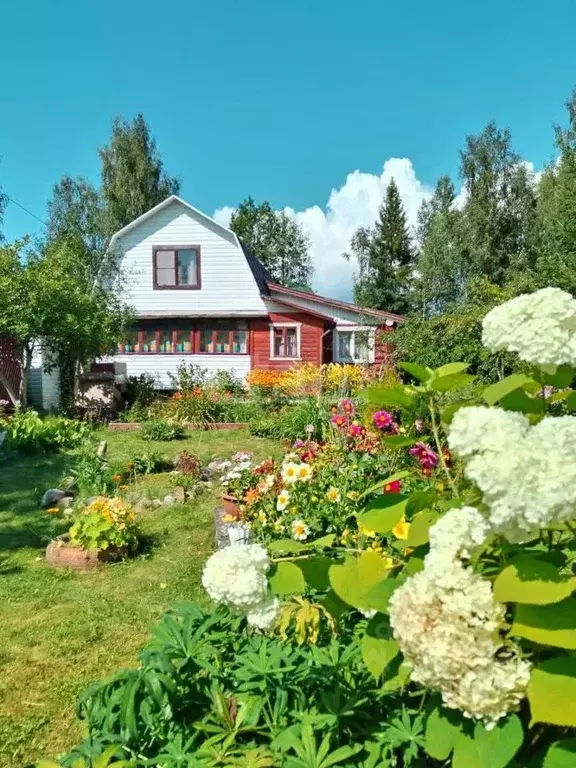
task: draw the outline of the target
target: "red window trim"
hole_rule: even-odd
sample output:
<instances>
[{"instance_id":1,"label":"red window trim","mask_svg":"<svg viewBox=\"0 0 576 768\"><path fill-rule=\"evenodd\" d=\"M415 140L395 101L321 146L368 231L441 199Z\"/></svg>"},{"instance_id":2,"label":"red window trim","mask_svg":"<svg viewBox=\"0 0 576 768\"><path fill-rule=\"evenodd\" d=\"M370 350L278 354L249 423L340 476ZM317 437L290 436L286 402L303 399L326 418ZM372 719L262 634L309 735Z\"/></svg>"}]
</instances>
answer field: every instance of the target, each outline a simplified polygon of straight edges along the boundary
<instances>
[{"instance_id":1,"label":"red window trim","mask_svg":"<svg viewBox=\"0 0 576 768\"><path fill-rule=\"evenodd\" d=\"M201 273L201 245L157 245L153 247L153 290L200 290L202 286ZM197 255L196 266L197 283L193 285L158 285L157 278L157 251L173 251L175 255L175 279L178 280L178 253L183 250L195 250Z\"/></svg>"},{"instance_id":2,"label":"red window trim","mask_svg":"<svg viewBox=\"0 0 576 768\"><path fill-rule=\"evenodd\" d=\"M172 340L172 352L160 351L160 340L163 332L158 329L150 329L148 330L140 328L137 331L137 342L138 350L126 352L123 348L124 343L119 344L116 354L133 356L134 355L142 356L159 355L175 355L179 356L188 355L216 355L239 356L246 356L250 354L250 329L247 322L246 328L238 328L229 330L228 343L231 349L233 341L233 334L239 331L244 331L246 335L246 352L218 352L200 351L201 334L203 330L210 330L196 327L189 330L189 338L191 347L190 351L177 351L177 345L178 333L184 332L188 329L181 329L173 328L171 332ZM153 333L155 336L155 351L143 351L144 335ZM219 330L212 330L212 342L216 347L216 335Z\"/></svg>"}]
</instances>

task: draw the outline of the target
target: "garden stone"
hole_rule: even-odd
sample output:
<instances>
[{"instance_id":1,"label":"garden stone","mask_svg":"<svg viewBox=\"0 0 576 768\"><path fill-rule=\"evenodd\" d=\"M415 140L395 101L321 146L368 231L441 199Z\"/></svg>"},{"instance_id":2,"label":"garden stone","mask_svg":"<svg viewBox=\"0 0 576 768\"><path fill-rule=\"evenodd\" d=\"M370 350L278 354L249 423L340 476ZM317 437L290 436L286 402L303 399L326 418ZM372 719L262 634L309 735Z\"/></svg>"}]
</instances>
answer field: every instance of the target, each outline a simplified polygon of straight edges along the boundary
<instances>
[{"instance_id":1,"label":"garden stone","mask_svg":"<svg viewBox=\"0 0 576 768\"><path fill-rule=\"evenodd\" d=\"M103 440L99 442L99 444L96 453L98 457L99 458L103 458L105 455L107 451L107 440Z\"/></svg>"},{"instance_id":2,"label":"garden stone","mask_svg":"<svg viewBox=\"0 0 576 768\"><path fill-rule=\"evenodd\" d=\"M68 496L65 496L57 502L56 507L57 505L58 509L63 510L67 509L72 506L73 502L73 498Z\"/></svg>"},{"instance_id":3,"label":"garden stone","mask_svg":"<svg viewBox=\"0 0 576 768\"><path fill-rule=\"evenodd\" d=\"M141 498L136 505L135 509L140 512L149 510L155 507L154 503L151 499L145 498Z\"/></svg>"},{"instance_id":4,"label":"garden stone","mask_svg":"<svg viewBox=\"0 0 576 768\"><path fill-rule=\"evenodd\" d=\"M176 486L172 491L172 495L177 503L185 503L186 499L186 493L184 487L180 486Z\"/></svg>"},{"instance_id":5,"label":"garden stone","mask_svg":"<svg viewBox=\"0 0 576 768\"><path fill-rule=\"evenodd\" d=\"M126 500L128 504L134 505L138 503L139 502L141 497L139 493L137 492L131 491L133 492L129 492L126 496Z\"/></svg>"},{"instance_id":6,"label":"garden stone","mask_svg":"<svg viewBox=\"0 0 576 768\"><path fill-rule=\"evenodd\" d=\"M163 504L167 506L171 506L175 504L177 502L176 501L173 495L169 494L168 494L164 497Z\"/></svg>"},{"instance_id":7,"label":"garden stone","mask_svg":"<svg viewBox=\"0 0 576 768\"><path fill-rule=\"evenodd\" d=\"M68 492L63 491L59 489L48 489L44 494L41 500L41 507L45 509L53 507L57 505L60 500L70 495Z\"/></svg>"},{"instance_id":8,"label":"garden stone","mask_svg":"<svg viewBox=\"0 0 576 768\"><path fill-rule=\"evenodd\" d=\"M154 508L158 508L162 506L162 501L159 499L153 499L152 503L154 507Z\"/></svg>"}]
</instances>

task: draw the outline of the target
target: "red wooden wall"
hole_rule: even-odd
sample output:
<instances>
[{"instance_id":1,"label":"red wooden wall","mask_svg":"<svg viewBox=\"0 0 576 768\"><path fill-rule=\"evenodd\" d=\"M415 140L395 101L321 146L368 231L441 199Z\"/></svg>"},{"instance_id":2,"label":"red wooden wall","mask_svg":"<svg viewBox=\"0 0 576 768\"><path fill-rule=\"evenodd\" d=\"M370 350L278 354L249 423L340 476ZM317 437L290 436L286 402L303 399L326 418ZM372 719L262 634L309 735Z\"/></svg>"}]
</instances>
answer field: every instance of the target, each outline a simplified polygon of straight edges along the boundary
<instances>
[{"instance_id":1,"label":"red wooden wall","mask_svg":"<svg viewBox=\"0 0 576 768\"><path fill-rule=\"evenodd\" d=\"M268 318L260 318L252 320L251 327L251 358L252 368L279 369L290 369L294 364L294 360L270 359L270 323L301 323L300 336L301 358L302 362L309 362L320 365L322 361L322 339L325 328L325 321L321 318L305 313L296 313L287 314L271 313Z\"/></svg>"},{"instance_id":2,"label":"red wooden wall","mask_svg":"<svg viewBox=\"0 0 576 768\"><path fill-rule=\"evenodd\" d=\"M375 364L380 365L384 363L388 360L391 350L392 344L387 342L386 335L390 333L394 330L393 327L389 327L384 325L378 327L376 331L374 348Z\"/></svg>"},{"instance_id":3,"label":"red wooden wall","mask_svg":"<svg viewBox=\"0 0 576 768\"><path fill-rule=\"evenodd\" d=\"M11 339L4 337L0 337L0 367L4 375L8 380L15 391L18 392L20 381L20 368L17 361L16 346L15 342ZM6 400L10 401L8 394L0 383L0 400Z\"/></svg>"}]
</instances>

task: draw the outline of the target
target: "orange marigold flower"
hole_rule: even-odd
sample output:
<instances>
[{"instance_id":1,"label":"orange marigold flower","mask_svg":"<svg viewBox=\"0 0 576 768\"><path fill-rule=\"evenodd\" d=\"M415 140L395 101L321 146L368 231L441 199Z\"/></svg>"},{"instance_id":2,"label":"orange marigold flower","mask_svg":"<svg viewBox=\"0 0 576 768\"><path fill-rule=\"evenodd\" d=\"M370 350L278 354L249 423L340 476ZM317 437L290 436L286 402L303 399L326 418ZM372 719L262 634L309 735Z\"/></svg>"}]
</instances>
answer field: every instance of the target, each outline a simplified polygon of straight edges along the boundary
<instances>
[{"instance_id":1,"label":"orange marigold flower","mask_svg":"<svg viewBox=\"0 0 576 768\"><path fill-rule=\"evenodd\" d=\"M257 501L259 497L259 493L257 489L250 489L245 493L244 499L245 503L249 505Z\"/></svg>"},{"instance_id":2,"label":"orange marigold flower","mask_svg":"<svg viewBox=\"0 0 576 768\"><path fill-rule=\"evenodd\" d=\"M116 483L118 483L122 480L121 475L117 474L116 474L112 476L112 481Z\"/></svg>"},{"instance_id":3,"label":"orange marigold flower","mask_svg":"<svg viewBox=\"0 0 576 768\"><path fill-rule=\"evenodd\" d=\"M124 484L123 485L119 485L119 486L118 490L123 491L127 490L128 486Z\"/></svg>"},{"instance_id":4,"label":"orange marigold flower","mask_svg":"<svg viewBox=\"0 0 576 768\"><path fill-rule=\"evenodd\" d=\"M51 507L46 510L47 513L51 515L55 515L59 513L60 511L61 510L57 507Z\"/></svg>"}]
</instances>

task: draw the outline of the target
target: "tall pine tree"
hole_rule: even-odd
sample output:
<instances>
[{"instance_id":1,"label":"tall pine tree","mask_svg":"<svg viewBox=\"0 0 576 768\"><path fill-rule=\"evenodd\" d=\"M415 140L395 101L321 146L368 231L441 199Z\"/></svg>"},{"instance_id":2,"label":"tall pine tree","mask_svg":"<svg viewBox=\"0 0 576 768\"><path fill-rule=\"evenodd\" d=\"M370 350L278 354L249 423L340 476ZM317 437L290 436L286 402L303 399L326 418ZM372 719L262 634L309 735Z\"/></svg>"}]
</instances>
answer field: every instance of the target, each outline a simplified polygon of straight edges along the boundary
<instances>
[{"instance_id":1,"label":"tall pine tree","mask_svg":"<svg viewBox=\"0 0 576 768\"><path fill-rule=\"evenodd\" d=\"M359 268L354 287L354 299L360 306L403 313L409 309L409 293L413 278L414 258L414 250L405 212L396 183L392 178L387 188L375 225L371 228L360 228L351 240L351 254L345 254L346 258L356 257Z\"/></svg>"}]
</instances>

